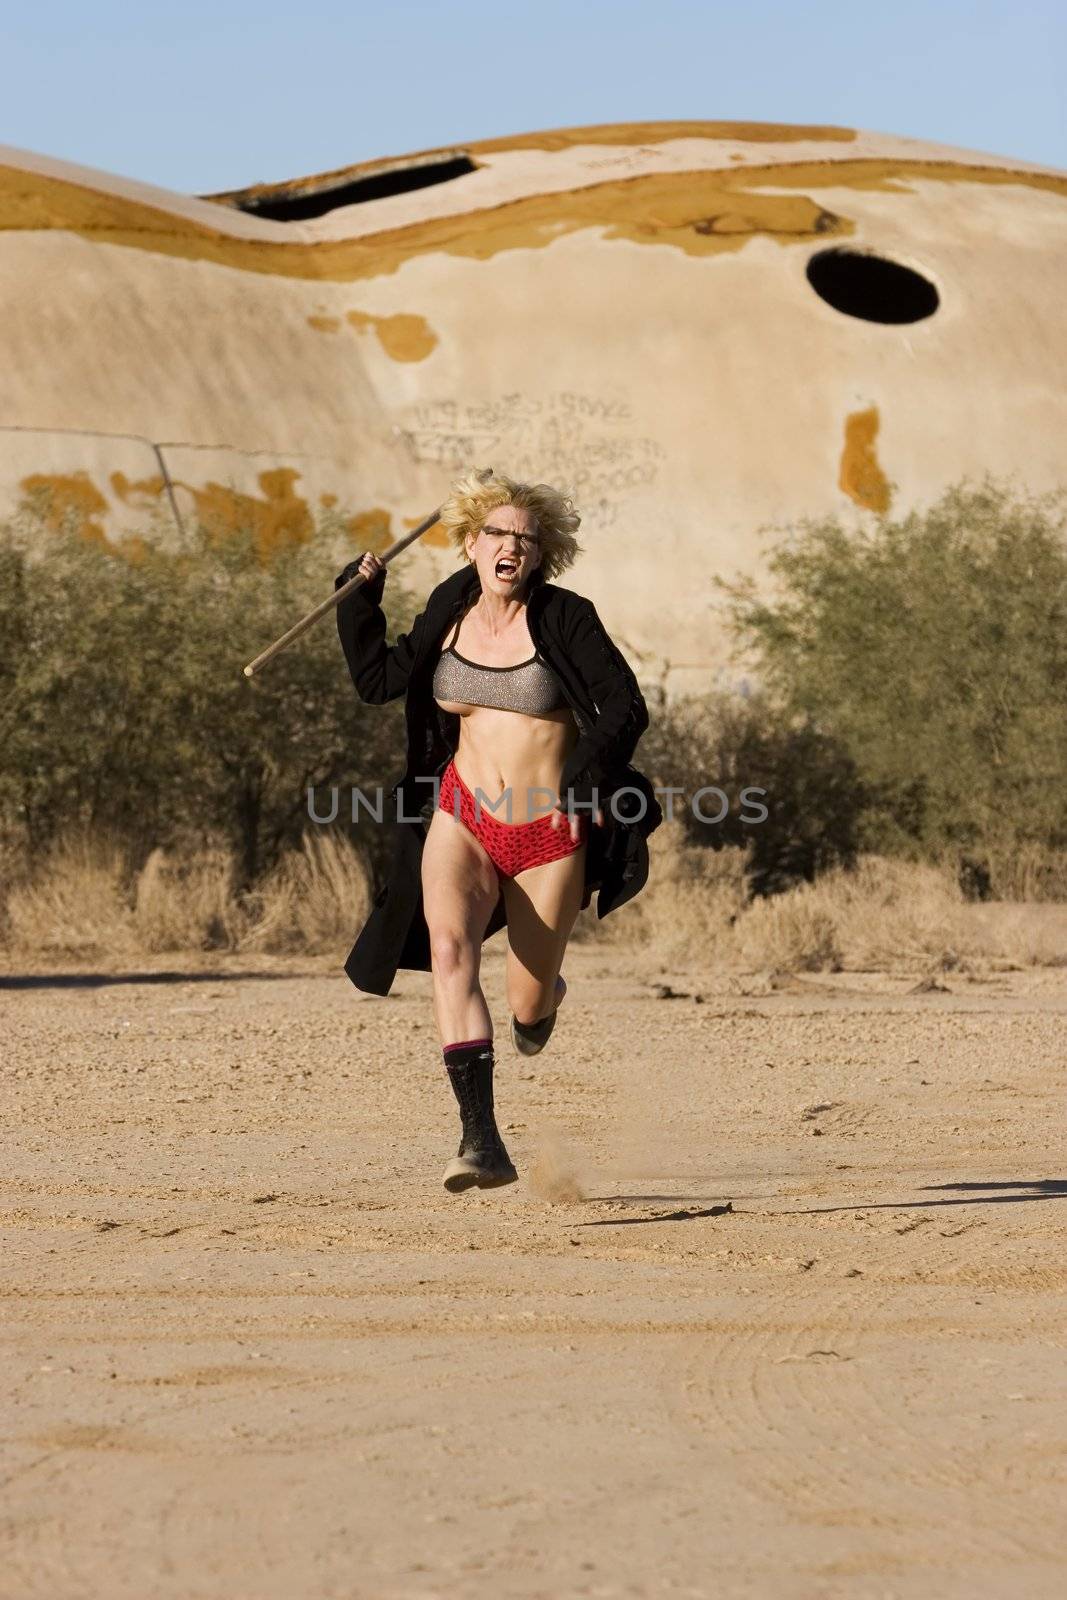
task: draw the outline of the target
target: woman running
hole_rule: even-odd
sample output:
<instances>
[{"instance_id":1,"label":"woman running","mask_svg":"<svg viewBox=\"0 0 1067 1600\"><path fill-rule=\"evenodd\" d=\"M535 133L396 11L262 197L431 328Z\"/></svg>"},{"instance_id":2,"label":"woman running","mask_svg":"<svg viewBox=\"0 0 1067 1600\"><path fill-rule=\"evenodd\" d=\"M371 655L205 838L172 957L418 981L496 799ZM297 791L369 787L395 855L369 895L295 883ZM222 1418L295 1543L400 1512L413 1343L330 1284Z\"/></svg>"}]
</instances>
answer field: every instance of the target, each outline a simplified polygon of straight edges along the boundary
<instances>
[{"instance_id":1,"label":"woman running","mask_svg":"<svg viewBox=\"0 0 1067 1600\"><path fill-rule=\"evenodd\" d=\"M461 1146L443 1175L448 1190L505 1185L518 1177L494 1120L494 1028L480 983L481 944L502 926L507 928L506 984L514 1046L528 1056L545 1047L567 988L560 969L575 919L599 886L598 917L633 897L648 879L647 838L662 818L652 786L628 764L649 717L636 679L588 600L551 582L582 551L574 535L581 517L558 489L473 474L455 483L439 519L467 565L435 588L410 631L388 648L381 602L386 568L368 551L338 575L338 587L358 571L369 580L338 606L338 628L357 692L369 704L406 696L408 768L396 788L397 828L389 876L345 966L354 984L368 992L387 994L398 967L432 971L434 1007L444 1063L462 1114Z\"/></svg>"}]
</instances>

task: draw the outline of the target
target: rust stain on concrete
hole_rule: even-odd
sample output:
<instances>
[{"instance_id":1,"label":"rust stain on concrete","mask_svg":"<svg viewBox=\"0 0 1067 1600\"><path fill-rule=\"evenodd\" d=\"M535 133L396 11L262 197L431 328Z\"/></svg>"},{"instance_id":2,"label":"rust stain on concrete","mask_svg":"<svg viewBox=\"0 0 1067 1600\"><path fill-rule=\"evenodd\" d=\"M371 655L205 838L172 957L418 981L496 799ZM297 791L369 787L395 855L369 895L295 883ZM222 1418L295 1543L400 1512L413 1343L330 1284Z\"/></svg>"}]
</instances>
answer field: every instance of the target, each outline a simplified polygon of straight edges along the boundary
<instances>
[{"instance_id":1,"label":"rust stain on concrete","mask_svg":"<svg viewBox=\"0 0 1067 1600\"><path fill-rule=\"evenodd\" d=\"M526 196L501 205L413 223L360 238L289 243L236 237L185 216L65 180L0 166L0 227L28 231L64 229L92 241L212 263L239 270L315 281L354 281L392 274L414 257L436 252L481 261L511 249L544 248L562 236L584 230L602 229L607 238L673 246L694 257L740 250L749 237L771 237L783 244L806 242L819 235L842 237L855 232L850 219L831 213L806 194L761 194L760 183L787 190L836 188L905 194L911 180L1026 187L1067 197L1067 176L953 162L880 158L813 161L642 175L551 194Z\"/></svg>"},{"instance_id":2,"label":"rust stain on concrete","mask_svg":"<svg viewBox=\"0 0 1067 1600\"><path fill-rule=\"evenodd\" d=\"M845 438L840 467L839 486L854 502L868 510L881 513L888 511L891 498L890 485L877 459L876 442L880 422L878 408L873 406L849 414L845 423Z\"/></svg>"},{"instance_id":3,"label":"rust stain on concrete","mask_svg":"<svg viewBox=\"0 0 1067 1600\"><path fill-rule=\"evenodd\" d=\"M359 332L373 328L385 352L397 362L417 362L426 359L438 344L437 336L422 316L404 313L385 316L376 316L355 310L347 312L347 322Z\"/></svg>"},{"instance_id":4,"label":"rust stain on concrete","mask_svg":"<svg viewBox=\"0 0 1067 1600\"><path fill-rule=\"evenodd\" d=\"M243 532L252 535L260 562L266 566L283 550L307 542L315 532L313 514L296 488L300 473L286 466L258 473L261 497L210 481L200 486L176 480L175 487L185 490L194 501L197 517L213 544ZM139 562L151 546L139 535L110 539L100 519L108 515L109 501L84 470L66 475L33 474L22 479L20 486L30 508L54 534L68 533L98 543L108 551ZM343 525L359 548L380 552L392 544L391 512L378 507L343 517ZM167 488L161 475L132 480L115 470L108 481L117 499L130 508L151 512L158 505ZM339 503L337 494L325 492L318 497L323 510L335 510ZM447 543L442 530L436 526L426 537L433 543Z\"/></svg>"},{"instance_id":5,"label":"rust stain on concrete","mask_svg":"<svg viewBox=\"0 0 1067 1600\"><path fill-rule=\"evenodd\" d=\"M20 480L20 487L31 509L52 533L72 532L78 536L110 548L111 542L99 517L106 516L109 509L107 500L83 469L69 474L31 474Z\"/></svg>"},{"instance_id":6,"label":"rust stain on concrete","mask_svg":"<svg viewBox=\"0 0 1067 1600\"><path fill-rule=\"evenodd\" d=\"M346 527L354 542L360 550L378 553L388 548L392 542L391 529L391 514L384 509L376 508L346 518Z\"/></svg>"},{"instance_id":7,"label":"rust stain on concrete","mask_svg":"<svg viewBox=\"0 0 1067 1600\"><path fill-rule=\"evenodd\" d=\"M83 469L70 474L32 474L20 480L20 487L32 512L39 517L49 531L57 535L67 534L97 544L110 554L121 556L137 565L144 560L150 548L149 542L137 534L114 539L109 536L100 518L106 517L110 510L106 497ZM127 484L124 476L117 472L111 479ZM163 488L163 479L145 481L159 482L158 494ZM146 510L151 503L146 500L138 503Z\"/></svg>"},{"instance_id":8,"label":"rust stain on concrete","mask_svg":"<svg viewBox=\"0 0 1067 1600\"><path fill-rule=\"evenodd\" d=\"M267 566L281 550L307 542L314 532L314 521L305 499L295 491L300 474L295 469L283 467L264 471L257 475L262 498L211 481L201 487L183 484L193 498L198 519L211 540L220 542L241 532L251 533L260 563Z\"/></svg>"},{"instance_id":9,"label":"rust stain on concrete","mask_svg":"<svg viewBox=\"0 0 1067 1600\"><path fill-rule=\"evenodd\" d=\"M455 548L441 523L434 523L420 539L418 543L444 549ZM405 530L409 531L418 525L422 518L403 518Z\"/></svg>"},{"instance_id":10,"label":"rust stain on concrete","mask_svg":"<svg viewBox=\"0 0 1067 1600\"><path fill-rule=\"evenodd\" d=\"M130 480L120 471L113 471L110 476L110 484L113 492L124 504L144 510L151 510L157 505L160 497L164 492L165 483L161 473L142 479Z\"/></svg>"},{"instance_id":11,"label":"rust stain on concrete","mask_svg":"<svg viewBox=\"0 0 1067 1600\"><path fill-rule=\"evenodd\" d=\"M648 145L683 139L755 143L820 142L853 142L857 137L855 129L825 125L803 125L734 121L683 121L611 124L556 129L476 142L467 147L472 153L490 153L521 149L557 151L584 145Z\"/></svg>"}]
</instances>

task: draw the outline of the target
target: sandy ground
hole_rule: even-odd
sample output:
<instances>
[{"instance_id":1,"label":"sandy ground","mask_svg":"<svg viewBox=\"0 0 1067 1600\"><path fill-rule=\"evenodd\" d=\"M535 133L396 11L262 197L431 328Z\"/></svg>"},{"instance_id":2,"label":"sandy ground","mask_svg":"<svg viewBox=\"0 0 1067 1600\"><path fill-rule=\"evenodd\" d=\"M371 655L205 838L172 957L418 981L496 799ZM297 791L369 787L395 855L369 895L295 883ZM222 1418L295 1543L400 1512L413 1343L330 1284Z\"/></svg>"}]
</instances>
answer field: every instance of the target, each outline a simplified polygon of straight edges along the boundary
<instances>
[{"instance_id":1,"label":"sandy ground","mask_svg":"<svg viewBox=\"0 0 1067 1600\"><path fill-rule=\"evenodd\" d=\"M427 977L405 973L388 999L359 996L333 963L234 962L77 982L45 975L0 989L5 1074L2 1593L6 1600L275 1600L658 1596L1025 1600L1067 1593L1067 1181L1062 1104L1067 977L1061 970L945 979L947 992L908 993L916 980L854 973L785 982L688 974L602 947L571 948L565 968L571 989L545 1055L520 1059L507 1039L500 950L489 945L484 969L498 1032L498 1109L521 1181L504 1191L448 1196L439 1179L459 1132L433 1029Z\"/></svg>"}]
</instances>

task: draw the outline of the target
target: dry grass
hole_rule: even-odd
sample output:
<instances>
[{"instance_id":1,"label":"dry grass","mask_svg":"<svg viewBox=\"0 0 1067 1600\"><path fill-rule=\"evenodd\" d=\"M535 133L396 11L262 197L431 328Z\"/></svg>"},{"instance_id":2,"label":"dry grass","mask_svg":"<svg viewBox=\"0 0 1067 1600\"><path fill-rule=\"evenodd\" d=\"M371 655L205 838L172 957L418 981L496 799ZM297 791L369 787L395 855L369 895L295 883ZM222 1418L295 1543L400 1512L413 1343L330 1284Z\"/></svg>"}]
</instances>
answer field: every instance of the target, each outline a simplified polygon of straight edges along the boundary
<instances>
[{"instance_id":1,"label":"dry grass","mask_svg":"<svg viewBox=\"0 0 1067 1600\"><path fill-rule=\"evenodd\" d=\"M344 836L317 830L305 835L300 851L290 851L252 894L236 895L233 859L222 850L205 850L177 859L157 849L132 879L120 848L99 840L76 840L56 848L32 877L8 890L3 924L4 942L11 954L40 956L61 955L91 959L175 951L216 949L314 953L346 950L370 908L367 875L359 854Z\"/></svg>"},{"instance_id":2,"label":"dry grass","mask_svg":"<svg viewBox=\"0 0 1067 1600\"><path fill-rule=\"evenodd\" d=\"M666 960L691 960L695 951L707 965L729 964L734 958L733 922L742 914L748 896L744 875L747 852L734 848L715 851L689 843L681 821L665 821L650 840L650 874L647 886L632 903L634 915L629 922L630 938L636 921L639 936L654 947ZM616 933L625 934L628 907L622 911Z\"/></svg>"},{"instance_id":3,"label":"dry grass","mask_svg":"<svg viewBox=\"0 0 1067 1600\"><path fill-rule=\"evenodd\" d=\"M949 966L974 949L964 899L953 874L935 866L873 856L862 856L854 870L837 869L825 875L814 885L806 885L779 898L793 902L796 918L808 917L814 927L827 929L822 960L813 941L809 970L831 970L843 967L867 970L910 970L936 965ZM760 911L774 902L764 902L747 912L745 924L758 932Z\"/></svg>"},{"instance_id":4,"label":"dry grass","mask_svg":"<svg viewBox=\"0 0 1067 1600\"><path fill-rule=\"evenodd\" d=\"M644 890L601 922L596 916L597 891L589 907L580 914L572 936L579 942L652 945L667 959L690 959L694 950L703 950L714 963L728 957L731 920L741 912L746 901L745 852L730 848L717 852L690 844L681 821L664 821L650 839L650 875Z\"/></svg>"},{"instance_id":5,"label":"dry grass","mask_svg":"<svg viewBox=\"0 0 1067 1600\"><path fill-rule=\"evenodd\" d=\"M987 851L989 857L992 893L998 901L1042 903L1067 901L1067 852L1030 842Z\"/></svg>"},{"instance_id":6,"label":"dry grass","mask_svg":"<svg viewBox=\"0 0 1067 1600\"><path fill-rule=\"evenodd\" d=\"M745 853L735 848L718 852L688 843L680 822L664 822L650 840L651 869L648 885L637 898L601 923L595 917L595 901L579 920L579 936L608 944L638 942L650 948L666 963L707 970L727 968L781 971L866 970L920 972L999 960L1019 964L1056 964L1067 955L1067 907L1058 919L1054 907L967 904L951 869L875 856L862 856L854 870L837 869L780 895L748 902L744 877Z\"/></svg>"},{"instance_id":7,"label":"dry grass","mask_svg":"<svg viewBox=\"0 0 1067 1600\"><path fill-rule=\"evenodd\" d=\"M665 822L651 839L651 878L642 893L603 922L596 920L595 901L579 919L574 935L580 941L646 946L665 962L693 968L788 971L865 970L919 972L1000 962L1018 966L1067 965L1067 905L965 902L950 869L872 856L780 895L748 903L742 850L715 851L688 843L681 822ZM345 952L370 910L370 886L362 858L344 835L317 828L250 894L236 895L233 860L222 850L203 850L177 858L157 849L131 878L119 848L105 841L71 840L55 851L31 878L21 882L8 860L6 905L0 905L0 933L8 953L24 957L120 958L167 951L221 950L300 954Z\"/></svg>"},{"instance_id":8,"label":"dry grass","mask_svg":"<svg viewBox=\"0 0 1067 1600\"><path fill-rule=\"evenodd\" d=\"M243 918L233 892L233 859L224 851L207 851L176 861L160 849L154 850L137 878L134 893L133 920L140 949L149 952L237 947L240 942Z\"/></svg>"},{"instance_id":9,"label":"dry grass","mask_svg":"<svg viewBox=\"0 0 1067 1600\"><path fill-rule=\"evenodd\" d=\"M977 972L990 963L1055 966L1067 959L1067 908L1007 903L966 903L952 872L935 866L864 855L854 870L836 869L816 882L750 905L734 925L735 949L743 965L789 971L848 970L919 972L969 967Z\"/></svg>"},{"instance_id":10,"label":"dry grass","mask_svg":"<svg viewBox=\"0 0 1067 1600\"><path fill-rule=\"evenodd\" d=\"M853 870L838 868L823 875L814 885L803 884L781 895L752 903L735 924L736 950L744 965L788 971L872 970L911 971L954 966L965 956L978 954L960 887L950 873L935 866L864 855Z\"/></svg>"},{"instance_id":11,"label":"dry grass","mask_svg":"<svg viewBox=\"0 0 1067 1600\"><path fill-rule=\"evenodd\" d=\"M974 947L981 956L1017 967L1042 966L1067 966L1067 904L990 902L966 906L967 920Z\"/></svg>"},{"instance_id":12,"label":"dry grass","mask_svg":"<svg viewBox=\"0 0 1067 1600\"><path fill-rule=\"evenodd\" d=\"M131 910L122 889L124 866L121 851L113 845L84 838L71 839L56 848L34 878L9 890L6 903L5 932L8 945L15 951L91 958L108 954L123 955L137 950Z\"/></svg>"},{"instance_id":13,"label":"dry grass","mask_svg":"<svg viewBox=\"0 0 1067 1600\"><path fill-rule=\"evenodd\" d=\"M368 877L360 856L345 836L320 829L305 833L300 851L288 852L255 896L254 916L241 941L241 949L260 949L277 953L293 952L322 953L349 947L371 908Z\"/></svg>"},{"instance_id":14,"label":"dry grass","mask_svg":"<svg viewBox=\"0 0 1067 1600\"><path fill-rule=\"evenodd\" d=\"M807 886L777 896L757 901L739 918L734 930L734 954L741 965L753 968L767 968L778 972L840 970L844 963L836 918L823 902L825 898Z\"/></svg>"}]
</instances>

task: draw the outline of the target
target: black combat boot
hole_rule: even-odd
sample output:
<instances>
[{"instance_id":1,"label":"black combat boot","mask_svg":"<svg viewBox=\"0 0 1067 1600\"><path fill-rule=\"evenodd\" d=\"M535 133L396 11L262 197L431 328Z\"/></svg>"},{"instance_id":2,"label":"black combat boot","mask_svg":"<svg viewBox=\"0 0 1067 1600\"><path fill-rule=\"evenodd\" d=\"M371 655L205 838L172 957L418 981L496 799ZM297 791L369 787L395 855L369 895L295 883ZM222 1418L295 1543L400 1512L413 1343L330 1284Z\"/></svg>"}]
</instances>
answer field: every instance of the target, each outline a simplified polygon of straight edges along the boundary
<instances>
[{"instance_id":1,"label":"black combat boot","mask_svg":"<svg viewBox=\"0 0 1067 1600\"><path fill-rule=\"evenodd\" d=\"M462 1123L462 1136L457 1155L449 1162L444 1174L444 1186L451 1192L460 1192L472 1186L487 1188L501 1186L517 1181L517 1174L496 1125L493 1094L493 1047L490 1041L451 1047L444 1052L446 1069L460 1108Z\"/></svg>"}]
</instances>

